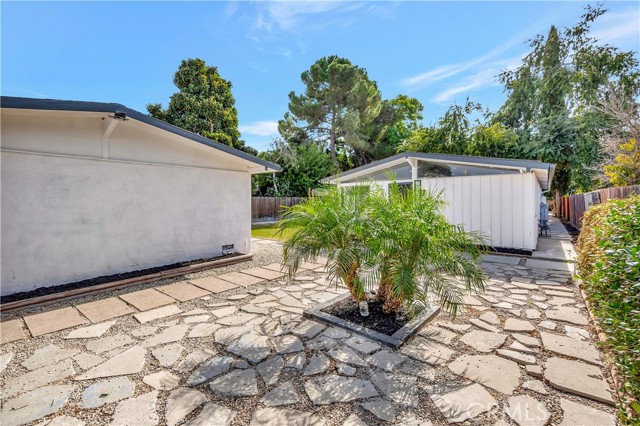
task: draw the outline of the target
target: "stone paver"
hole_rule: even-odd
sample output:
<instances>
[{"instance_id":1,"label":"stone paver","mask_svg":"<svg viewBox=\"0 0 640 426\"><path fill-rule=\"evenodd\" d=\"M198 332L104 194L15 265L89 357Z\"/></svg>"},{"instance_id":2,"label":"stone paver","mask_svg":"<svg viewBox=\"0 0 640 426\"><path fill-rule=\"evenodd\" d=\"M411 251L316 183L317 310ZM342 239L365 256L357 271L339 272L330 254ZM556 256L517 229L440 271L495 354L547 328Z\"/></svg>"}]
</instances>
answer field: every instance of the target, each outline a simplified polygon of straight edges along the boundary
<instances>
[{"instance_id":1,"label":"stone paver","mask_svg":"<svg viewBox=\"0 0 640 426\"><path fill-rule=\"evenodd\" d=\"M500 349L496 351L498 356L514 361L522 365L532 365L536 364L536 357L529 355L510 350Z\"/></svg>"},{"instance_id":2,"label":"stone paver","mask_svg":"<svg viewBox=\"0 0 640 426\"><path fill-rule=\"evenodd\" d=\"M383 400L379 400L359 404L362 408L372 413L376 417L381 420L388 422L393 421L396 415L396 412L393 406L389 401Z\"/></svg>"},{"instance_id":3,"label":"stone paver","mask_svg":"<svg viewBox=\"0 0 640 426\"><path fill-rule=\"evenodd\" d=\"M225 356L217 356L206 361L192 372L186 382L186 386L196 386L229 371L235 360L231 357Z\"/></svg>"},{"instance_id":4,"label":"stone paver","mask_svg":"<svg viewBox=\"0 0 640 426\"><path fill-rule=\"evenodd\" d=\"M420 361L433 365L441 365L445 363L454 355L454 351L446 347L418 336L410 342L405 344L401 351L402 353Z\"/></svg>"},{"instance_id":5,"label":"stone paver","mask_svg":"<svg viewBox=\"0 0 640 426\"><path fill-rule=\"evenodd\" d=\"M181 310L175 305L166 306L144 312L138 313L133 316L142 324L164 318L169 317L181 313Z\"/></svg>"},{"instance_id":6,"label":"stone paver","mask_svg":"<svg viewBox=\"0 0 640 426\"><path fill-rule=\"evenodd\" d=\"M560 406L563 412L562 422L558 426L616 426L616 417L613 415L591 407L562 398L560 401Z\"/></svg>"},{"instance_id":7,"label":"stone paver","mask_svg":"<svg viewBox=\"0 0 640 426\"><path fill-rule=\"evenodd\" d=\"M68 307L33 315L27 316L23 318L32 336L35 337L42 335L47 334L85 324L89 322L85 317L81 315L79 311L72 307Z\"/></svg>"},{"instance_id":8,"label":"stone paver","mask_svg":"<svg viewBox=\"0 0 640 426\"><path fill-rule=\"evenodd\" d=\"M557 354L579 359L594 364L601 365L602 363L600 359L598 348L591 343L569 337L552 334L551 333L541 332L540 335L544 349Z\"/></svg>"},{"instance_id":9,"label":"stone paver","mask_svg":"<svg viewBox=\"0 0 640 426\"><path fill-rule=\"evenodd\" d=\"M266 358L271 352L271 350L268 337L251 333L244 335L237 340L230 344L227 348L228 351L234 354L242 357L253 363L258 363Z\"/></svg>"},{"instance_id":10,"label":"stone paver","mask_svg":"<svg viewBox=\"0 0 640 426\"><path fill-rule=\"evenodd\" d=\"M490 410L497 405L497 401L480 385L476 384L471 384L450 392L430 394L430 397L436 406L450 423L456 423L475 418L479 415Z\"/></svg>"},{"instance_id":11,"label":"stone paver","mask_svg":"<svg viewBox=\"0 0 640 426\"><path fill-rule=\"evenodd\" d=\"M43 367L21 375L5 384L2 390L2 398L9 398L20 393L31 391L46 385L57 382L75 375L75 371L71 359L67 359L56 364L47 365Z\"/></svg>"},{"instance_id":12,"label":"stone paver","mask_svg":"<svg viewBox=\"0 0 640 426\"><path fill-rule=\"evenodd\" d=\"M196 367L212 357L212 356L216 354L216 350L206 349L198 349L192 352L191 352L181 361L173 367L173 370L179 373L188 373L194 370Z\"/></svg>"},{"instance_id":13,"label":"stone paver","mask_svg":"<svg viewBox=\"0 0 640 426\"><path fill-rule=\"evenodd\" d=\"M70 385L52 385L41 387L38 389L22 395L14 399L5 402L2 407L1 416L3 426L18 426L26 424L56 412L67 403L73 391L74 387Z\"/></svg>"},{"instance_id":14,"label":"stone paver","mask_svg":"<svg viewBox=\"0 0 640 426\"><path fill-rule=\"evenodd\" d=\"M215 331L216 331L222 327L217 324L201 323L203 324L198 324L193 327L188 334L188 338L195 338L208 337L213 335Z\"/></svg>"},{"instance_id":15,"label":"stone paver","mask_svg":"<svg viewBox=\"0 0 640 426\"><path fill-rule=\"evenodd\" d=\"M85 389L82 395L82 407L87 409L96 408L106 404L109 404L133 396L135 389L135 384L129 379L125 377L121 377L96 383Z\"/></svg>"},{"instance_id":16,"label":"stone paver","mask_svg":"<svg viewBox=\"0 0 640 426\"><path fill-rule=\"evenodd\" d=\"M238 412L212 402L210 402L204 406L200 413L193 419L185 423L184 426L229 426Z\"/></svg>"},{"instance_id":17,"label":"stone paver","mask_svg":"<svg viewBox=\"0 0 640 426\"><path fill-rule=\"evenodd\" d=\"M156 373L150 374L143 378L143 382L157 390L171 390L177 388L181 379L177 376L168 371L161 371Z\"/></svg>"},{"instance_id":18,"label":"stone paver","mask_svg":"<svg viewBox=\"0 0 640 426\"><path fill-rule=\"evenodd\" d=\"M262 400L265 406L271 407L274 406L278 406L290 404L294 404L300 401L296 391L291 382L286 382L268 392Z\"/></svg>"},{"instance_id":19,"label":"stone paver","mask_svg":"<svg viewBox=\"0 0 640 426\"><path fill-rule=\"evenodd\" d=\"M0 344L10 343L11 342L27 338L28 337L27 332L23 324L22 320L18 319L13 320L5 321L0 323Z\"/></svg>"},{"instance_id":20,"label":"stone paver","mask_svg":"<svg viewBox=\"0 0 640 426\"><path fill-rule=\"evenodd\" d=\"M2 373L6 368L12 360L14 356L14 353L10 352L0 355L0 373Z\"/></svg>"},{"instance_id":21,"label":"stone paver","mask_svg":"<svg viewBox=\"0 0 640 426\"><path fill-rule=\"evenodd\" d=\"M377 396L380 396L371 383L365 380L334 375L326 375L306 381L304 385L306 393L313 403L318 405L331 404L335 402L345 402Z\"/></svg>"},{"instance_id":22,"label":"stone paver","mask_svg":"<svg viewBox=\"0 0 640 426\"><path fill-rule=\"evenodd\" d=\"M168 426L174 426L180 422L193 411L208 400L203 393L194 389L184 388L180 388L171 392L167 399L165 411L165 415Z\"/></svg>"},{"instance_id":23,"label":"stone paver","mask_svg":"<svg viewBox=\"0 0 640 426\"><path fill-rule=\"evenodd\" d=\"M216 323L219 324L229 326L237 326L245 324L259 317L256 314L240 313L238 314L226 316L220 319L216 320Z\"/></svg>"},{"instance_id":24,"label":"stone paver","mask_svg":"<svg viewBox=\"0 0 640 426\"><path fill-rule=\"evenodd\" d=\"M471 347L480 352L489 353L503 345L508 335L476 330L472 331L467 333L459 339L461 342Z\"/></svg>"},{"instance_id":25,"label":"stone paver","mask_svg":"<svg viewBox=\"0 0 640 426\"><path fill-rule=\"evenodd\" d=\"M109 298L82 304L76 306L79 311L93 323L97 323L126 315L137 311L122 300L115 297L111 297Z\"/></svg>"},{"instance_id":26,"label":"stone paver","mask_svg":"<svg viewBox=\"0 0 640 426\"><path fill-rule=\"evenodd\" d=\"M210 292L199 287L189 283L185 281L169 285L158 287L157 290L179 301L183 302L212 294Z\"/></svg>"},{"instance_id":27,"label":"stone paver","mask_svg":"<svg viewBox=\"0 0 640 426\"><path fill-rule=\"evenodd\" d=\"M223 376L217 378L210 382L209 386L211 390L222 395L240 397L254 396L258 394L258 390L255 369L247 369L245 370L235 370Z\"/></svg>"},{"instance_id":28,"label":"stone paver","mask_svg":"<svg viewBox=\"0 0 640 426\"><path fill-rule=\"evenodd\" d=\"M530 332L536 330L531 323L527 321L515 319L513 318L509 318L505 321L504 328L505 331L518 332Z\"/></svg>"},{"instance_id":29,"label":"stone paver","mask_svg":"<svg viewBox=\"0 0 640 426\"><path fill-rule=\"evenodd\" d=\"M419 402L417 390L417 378L415 377L402 374L396 374L379 372L371 374L371 381L385 396L401 406L416 407Z\"/></svg>"},{"instance_id":30,"label":"stone paver","mask_svg":"<svg viewBox=\"0 0 640 426\"><path fill-rule=\"evenodd\" d=\"M546 363L544 373L544 378L555 388L571 393L601 402L612 405L614 404L609 387L604 379L601 371L598 367L577 361L566 360L561 358L549 358Z\"/></svg>"},{"instance_id":31,"label":"stone paver","mask_svg":"<svg viewBox=\"0 0 640 426\"><path fill-rule=\"evenodd\" d=\"M71 358L80 353L80 349L65 349L52 344L35 350L32 356L21 363L22 366L30 370L34 370L43 367L52 365L69 358Z\"/></svg>"},{"instance_id":32,"label":"stone paver","mask_svg":"<svg viewBox=\"0 0 640 426\"><path fill-rule=\"evenodd\" d=\"M366 366L367 362L364 360L349 347L342 347L331 350L327 354L338 361L348 364L358 366Z\"/></svg>"},{"instance_id":33,"label":"stone paver","mask_svg":"<svg viewBox=\"0 0 640 426\"><path fill-rule=\"evenodd\" d=\"M247 287L261 282L265 280L261 278L239 272L231 272L217 276L217 278L230 282L239 286Z\"/></svg>"},{"instance_id":34,"label":"stone paver","mask_svg":"<svg viewBox=\"0 0 640 426\"><path fill-rule=\"evenodd\" d=\"M164 344L170 343L177 342L183 339L190 327L191 326L182 324L168 327L159 333L152 336L148 338L141 343L141 346L146 347L152 347Z\"/></svg>"},{"instance_id":35,"label":"stone paver","mask_svg":"<svg viewBox=\"0 0 640 426\"><path fill-rule=\"evenodd\" d=\"M510 397L508 400L508 405L505 409L505 411L510 418L519 426L545 426L550 418L550 414L547 410L544 403L541 402L532 397L524 395L520 395L518 396Z\"/></svg>"},{"instance_id":36,"label":"stone paver","mask_svg":"<svg viewBox=\"0 0 640 426\"><path fill-rule=\"evenodd\" d=\"M304 348L303 344L297 336L287 335L272 338L272 343L275 351L279 354L283 354L302 351Z\"/></svg>"},{"instance_id":37,"label":"stone paver","mask_svg":"<svg viewBox=\"0 0 640 426\"><path fill-rule=\"evenodd\" d=\"M140 346L135 346L114 357L83 374L76 377L76 380L84 380L100 378L133 374L140 372L145 364L145 360L146 350Z\"/></svg>"},{"instance_id":38,"label":"stone paver","mask_svg":"<svg viewBox=\"0 0 640 426\"><path fill-rule=\"evenodd\" d=\"M503 393L511 395L518 386L521 375L520 370L517 363L494 355L462 355L449 364L449 369L454 373L460 375Z\"/></svg>"},{"instance_id":39,"label":"stone paver","mask_svg":"<svg viewBox=\"0 0 640 426\"><path fill-rule=\"evenodd\" d=\"M304 411L289 409L279 409L270 407L258 409L255 411L251 420L250 426L280 426L284 425L291 426L322 426L326 423L318 416Z\"/></svg>"},{"instance_id":40,"label":"stone paver","mask_svg":"<svg viewBox=\"0 0 640 426\"><path fill-rule=\"evenodd\" d=\"M243 270L242 269L242 273L254 276L260 278L264 280L274 280L282 278L285 274L282 272L275 271L267 268L255 267L256 268L251 268Z\"/></svg>"},{"instance_id":41,"label":"stone paver","mask_svg":"<svg viewBox=\"0 0 640 426\"><path fill-rule=\"evenodd\" d=\"M267 386L271 386L277 382L280 374L285 364L283 358L280 356L276 356L261 363L256 366L256 370L263 380Z\"/></svg>"},{"instance_id":42,"label":"stone paver","mask_svg":"<svg viewBox=\"0 0 640 426\"><path fill-rule=\"evenodd\" d=\"M136 308L141 311L145 311L174 303L176 300L154 289L147 289L121 295L119 297Z\"/></svg>"},{"instance_id":43,"label":"stone paver","mask_svg":"<svg viewBox=\"0 0 640 426\"><path fill-rule=\"evenodd\" d=\"M176 343L173 344L153 349L152 352L153 356L157 359L161 366L168 367L172 366L180 357L184 348L181 344Z\"/></svg>"},{"instance_id":44,"label":"stone paver","mask_svg":"<svg viewBox=\"0 0 640 426\"><path fill-rule=\"evenodd\" d=\"M103 323L77 329L70 332L64 339L85 339L96 338L100 337L110 329L117 321L108 321Z\"/></svg>"},{"instance_id":45,"label":"stone paver","mask_svg":"<svg viewBox=\"0 0 640 426\"><path fill-rule=\"evenodd\" d=\"M330 367L331 363L328 357L319 352L312 356L304 372L305 376L313 375L323 373Z\"/></svg>"},{"instance_id":46,"label":"stone paver","mask_svg":"<svg viewBox=\"0 0 640 426\"><path fill-rule=\"evenodd\" d=\"M384 349L372 355L367 358L367 362L372 365L382 369L386 371L392 371L398 366L407 360L407 357L390 351L386 349Z\"/></svg>"},{"instance_id":47,"label":"stone paver","mask_svg":"<svg viewBox=\"0 0 640 426\"><path fill-rule=\"evenodd\" d=\"M551 308L546 311L546 317L551 320L555 320L560 321L571 323L577 325L588 325L589 323L587 317L581 313L579 309L575 307L559 306Z\"/></svg>"},{"instance_id":48,"label":"stone paver","mask_svg":"<svg viewBox=\"0 0 640 426\"><path fill-rule=\"evenodd\" d=\"M198 279L190 280L189 282L194 285L210 292L218 294L238 287L238 285L229 282L215 277L206 277Z\"/></svg>"},{"instance_id":49,"label":"stone paver","mask_svg":"<svg viewBox=\"0 0 640 426\"><path fill-rule=\"evenodd\" d=\"M158 424L159 418L156 410L158 395L158 391L155 390L134 398L130 398L119 403L116 408L110 426L129 426L133 425L140 426L153 426Z\"/></svg>"},{"instance_id":50,"label":"stone paver","mask_svg":"<svg viewBox=\"0 0 640 426\"><path fill-rule=\"evenodd\" d=\"M95 340L88 341L85 346L90 351L99 354L106 352L111 351L117 348L123 347L133 343L135 341L130 336L121 334L117 334L110 336L106 337Z\"/></svg>"},{"instance_id":51,"label":"stone paver","mask_svg":"<svg viewBox=\"0 0 640 426\"><path fill-rule=\"evenodd\" d=\"M363 354L368 355L380 349L381 345L379 343L361 336L352 336L344 341L345 344L350 347Z\"/></svg>"}]
</instances>

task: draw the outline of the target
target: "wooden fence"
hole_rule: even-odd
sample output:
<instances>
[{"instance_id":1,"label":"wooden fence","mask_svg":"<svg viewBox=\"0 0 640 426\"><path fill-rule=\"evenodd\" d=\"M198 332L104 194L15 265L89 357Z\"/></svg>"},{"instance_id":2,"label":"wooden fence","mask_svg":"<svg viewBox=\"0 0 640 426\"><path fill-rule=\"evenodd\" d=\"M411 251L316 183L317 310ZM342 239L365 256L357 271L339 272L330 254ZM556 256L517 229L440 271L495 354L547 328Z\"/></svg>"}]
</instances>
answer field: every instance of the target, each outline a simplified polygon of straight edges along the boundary
<instances>
[{"instance_id":1,"label":"wooden fence","mask_svg":"<svg viewBox=\"0 0 640 426\"><path fill-rule=\"evenodd\" d=\"M610 199L619 199L626 198L632 195L640 194L640 185L635 185L631 186L600 189L591 192L563 197L562 203L561 216L572 224L575 228L580 229L583 215L592 205L602 203Z\"/></svg>"},{"instance_id":2,"label":"wooden fence","mask_svg":"<svg viewBox=\"0 0 640 426\"><path fill-rule=\"evenodd\" d=\"M252 197L252 222L279 220L280 218L283 207L287 207L295 205L307 199L306 197Z\"/></svg>"}]
</instances>

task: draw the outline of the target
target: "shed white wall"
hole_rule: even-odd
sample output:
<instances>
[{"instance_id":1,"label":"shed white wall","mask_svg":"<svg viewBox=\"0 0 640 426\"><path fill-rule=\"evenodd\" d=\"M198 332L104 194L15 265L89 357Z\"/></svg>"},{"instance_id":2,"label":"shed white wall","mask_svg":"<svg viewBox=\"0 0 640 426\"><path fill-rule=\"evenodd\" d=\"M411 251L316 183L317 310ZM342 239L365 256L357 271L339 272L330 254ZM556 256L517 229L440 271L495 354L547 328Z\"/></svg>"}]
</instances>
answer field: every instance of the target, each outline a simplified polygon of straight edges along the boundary
<instances>
[{"instance_id":1,"label":"shed white wall","mask_svg":"<svg viewBox=\"0 0 640 426\"><path fill-rule=\"evenodd\" d=\"M441 191L446 204L442 210L450 223L463 225L465 231L477 231L482 233L490 246L534 250L537 244L538 232L539 204L541 189L534 173L515 173L498 175L466 176L420 179L423 190L429 188L437 192ZM389 183L385 181L375 182L386 191ZM367 180L360 183L339 184L343 186L354 186L360 184L367 184ZM398 181L398 183L409 183L412 181Z\"/></svg>"},{"instance_id":2,"label":"shed white wall","mask_svg":"<svg viewBox=\"0 0 640 426\"><path fill-rule=\"evenodd\" d=\"M446 178L424 179L422 183L423 188L431 188L437 191L443 190L443 197L448 203L443 210L450 223L463 225L465 230L482 232L491 246L532 250L536 248L538 233L538 209L540 189L539 183L533 173L454 177Z\"/></svg>"},{"instance_id":3,"label":"shed white wall","mask_svg":"<svg viewBox=\"0 0 640 426\"><path fill-rule=\"evenodd\" d=\"M212 149L179 141L159 132L148 131L140 123L128 122L118 124L109 141L111 150L107 158L103 158L103 119L65 118L2 114L1 201L1 294L4 295L101 276L131 271L183 261L220 255L222 244L234 244L238 251L249 252L251 213L250 197L251 183L247 166L240 161L219 155Z\"/></svg>"}]
</instances>

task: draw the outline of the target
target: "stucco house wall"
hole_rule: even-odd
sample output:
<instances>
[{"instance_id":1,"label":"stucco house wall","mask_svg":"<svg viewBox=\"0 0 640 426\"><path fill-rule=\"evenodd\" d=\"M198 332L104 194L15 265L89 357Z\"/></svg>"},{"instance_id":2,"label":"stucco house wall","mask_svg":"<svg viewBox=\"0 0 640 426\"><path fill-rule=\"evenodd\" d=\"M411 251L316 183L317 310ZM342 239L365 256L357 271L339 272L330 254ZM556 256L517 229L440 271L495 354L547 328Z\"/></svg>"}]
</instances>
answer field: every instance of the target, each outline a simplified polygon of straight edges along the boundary
<instances>
[{"instance_id":1,"label":"stucco house wall","mask_svg":"<svg viewBox=\"0 0 640 426\"><path fill-rule=\"evenodd\" d=\"M265 167L134 120L115 123L107 114L95 113L3 109L1 133L2 141L1 170L1 294L5 295L97 277L221 255L223 245L232 244L238 252L250 253L251 193L251 173L265 171Z\"/></svg>"}]
</instances>

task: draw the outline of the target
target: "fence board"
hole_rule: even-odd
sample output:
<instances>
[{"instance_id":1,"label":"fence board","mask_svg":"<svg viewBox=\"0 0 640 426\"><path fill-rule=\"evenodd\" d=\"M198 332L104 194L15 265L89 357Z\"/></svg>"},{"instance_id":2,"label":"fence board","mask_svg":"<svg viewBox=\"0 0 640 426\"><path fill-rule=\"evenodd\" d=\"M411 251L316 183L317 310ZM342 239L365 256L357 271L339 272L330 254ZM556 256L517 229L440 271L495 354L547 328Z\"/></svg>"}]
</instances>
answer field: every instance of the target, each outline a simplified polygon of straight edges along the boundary
<instances>
[{"instance_id":1,"label":"fence board","mask_svg":"<svg viewBox=\"0 0 640 426\"><path fill-rule=\"evenodd\" d=\"M600 204L610 199L619 199L626 198L632 195L640 194L640 185L634 185L632 186L599 189L588 193L568 196L563 197L562 205L563 205L562 217L570 222L575 228L580 229L583 214L591 206L587 204L587 200L591 198L595 194L599 195L600 199Z\"/></svg>"},{"instance_id":2,"label":"fence board","mask_svg":"<svg viewBox=\"0 0 640 426\"><path fill-rule=\"evenodd\" d=\"M283 207L289 207L298 204L307 199L304 197L252 197L251 203L252 213L252 222L276 220L280 219Z\"/></svg>"}]
</instances>

